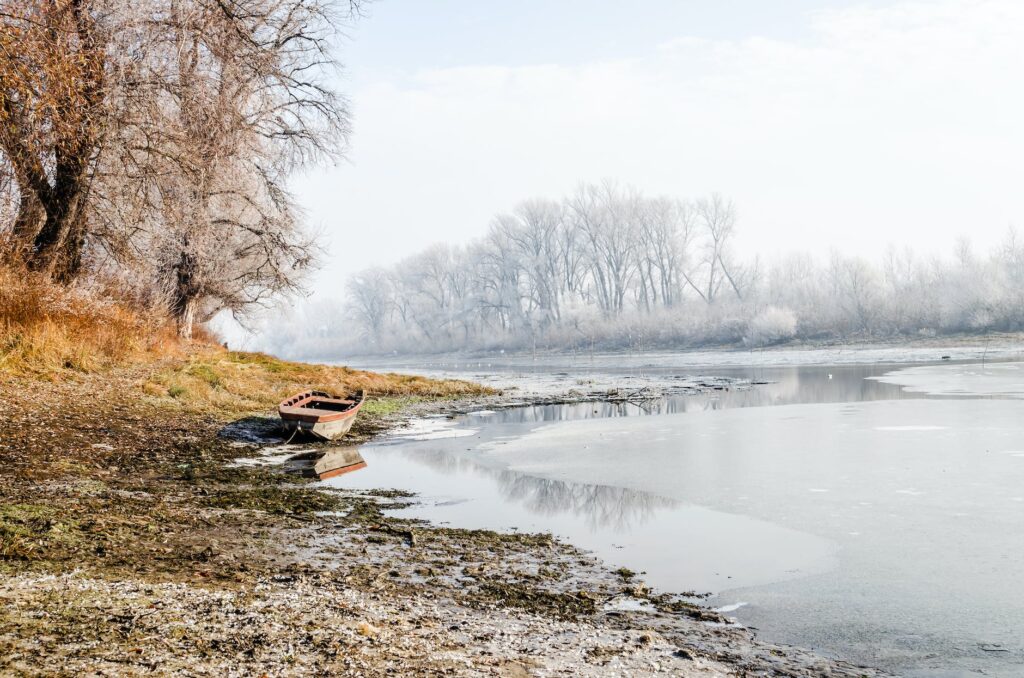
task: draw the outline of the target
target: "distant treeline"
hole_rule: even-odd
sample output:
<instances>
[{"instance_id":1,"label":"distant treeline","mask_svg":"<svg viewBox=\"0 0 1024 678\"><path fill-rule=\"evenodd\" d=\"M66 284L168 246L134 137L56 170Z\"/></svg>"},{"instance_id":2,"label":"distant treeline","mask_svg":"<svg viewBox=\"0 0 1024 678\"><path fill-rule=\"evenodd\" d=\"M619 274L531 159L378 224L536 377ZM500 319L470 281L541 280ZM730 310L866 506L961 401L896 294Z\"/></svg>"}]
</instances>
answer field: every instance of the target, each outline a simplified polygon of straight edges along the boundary
<instances>
[{"instance_id":1,"label":"distant treeline","mask_svg":"<svg viewBox=\"0 0 1024 678\"><path fill-rule=\"evenodd\" d=\"M862 339L1024 328L1024 244L1011 229L1001 247L985 255L975 254L966 240L957 244L951 258L923 259L908 251L890 250L876 263L835 251L825 262L799 253L771 262L738 256L733 247L737 214L731 201L717 194L691 201L649 196L606 183L584 186L564 201L530 200L495 218L485 237L464 247L435 246L392 267L367 269L351 279L343 315L323 308L316 310L318 334L311 339L287 338L289 342L306 341L303 351L323 357L343 352L428 352L463 349L561 349L673 347L719 344L769 345L794 339Z\"/></svg>"}]
</instances>

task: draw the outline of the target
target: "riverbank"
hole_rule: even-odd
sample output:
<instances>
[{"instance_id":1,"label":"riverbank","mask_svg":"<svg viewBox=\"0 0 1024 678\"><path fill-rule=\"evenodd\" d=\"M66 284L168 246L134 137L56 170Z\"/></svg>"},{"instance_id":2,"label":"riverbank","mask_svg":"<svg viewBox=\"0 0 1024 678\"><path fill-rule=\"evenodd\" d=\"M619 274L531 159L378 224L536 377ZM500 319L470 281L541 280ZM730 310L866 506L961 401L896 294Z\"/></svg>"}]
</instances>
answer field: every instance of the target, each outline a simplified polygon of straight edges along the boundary
<instances>
[{"instance_id":1,"label":"riverbank","mask_svg":"<svg viewBox=\"0 0 1024 678\"><path fill-rule=\"evenodd\" d=\"M599 675L614 674L860 676L874 673L797 650L758 643L751 633L688 599L652 593L633 572L612 572L585 553L546 536L452 529L391 517L386 510L415 500L394 488L365 492L324 491L316 485L260 465L236 465L234 460L266 452L260 437L236 433L271 430L270 405L301 382L336 391L363 385L378 395L364 410L353 438L363 441L401 422L407 413L459 409L459 399L495 402L503 397L465 382L410 378L292 364L261 356L208 349L185 357L91 373L69 372L54 380L0 376L0 397L5 415L0 424L0 672L8 674L135 675L150 673L194 675Z\"/></svg>"},{"instance_id":2,"label":"riverbank","mask_svg":"<svg viewBox=\"0 0 1024 678\"><path fill-rule=\"evenodd\" d=\"M539 369L592 369L603 372L642 371L648 368L691 370L702 367L776 367L810 365L903 364L915 362L1013 360L1024 360L1024 332L1001 332L982 335L967 334L855 341L796 341L756 347L736 344L646 348L642 350L598 350L474 351L410 355L353 355L343 357L347 363L372 369L378 366L434 374L457 372L472 374L478 367L480 372L513 371L521 374Z\"/></svg>"}]
</instances>

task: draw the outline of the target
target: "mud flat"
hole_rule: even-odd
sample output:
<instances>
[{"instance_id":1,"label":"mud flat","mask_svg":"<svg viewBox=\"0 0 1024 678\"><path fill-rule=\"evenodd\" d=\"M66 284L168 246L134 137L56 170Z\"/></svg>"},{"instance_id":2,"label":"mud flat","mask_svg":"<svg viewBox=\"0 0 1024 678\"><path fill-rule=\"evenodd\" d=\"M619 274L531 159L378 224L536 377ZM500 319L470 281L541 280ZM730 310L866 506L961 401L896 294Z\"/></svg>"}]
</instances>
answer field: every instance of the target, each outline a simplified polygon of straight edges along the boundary
<instances>
[{"instance_id":1,"label":"mud flat","mask_svg":"<svg viewBox=\"0 0 1024 678\"><path fill-rule=\"evenodd\" d=\"M254 463L234 463L240 458L262 458L273 445L271 421L253 415L234 427L224 411L192 412L147 394L149 367L48 382L0 378L0 497L0 673L9 675L498 675L872 676L881 674L797 649L758 642L753 632L700 605L696 598L652 592L633 572L609 569L590 555L546 535L452 529L394 516L388 511L415 501L400 490L339 491ZM418 398L389 401L365 418L355 436L367 438L415 413L463 409L457 401Z\"/></svg>"}]
</instances>

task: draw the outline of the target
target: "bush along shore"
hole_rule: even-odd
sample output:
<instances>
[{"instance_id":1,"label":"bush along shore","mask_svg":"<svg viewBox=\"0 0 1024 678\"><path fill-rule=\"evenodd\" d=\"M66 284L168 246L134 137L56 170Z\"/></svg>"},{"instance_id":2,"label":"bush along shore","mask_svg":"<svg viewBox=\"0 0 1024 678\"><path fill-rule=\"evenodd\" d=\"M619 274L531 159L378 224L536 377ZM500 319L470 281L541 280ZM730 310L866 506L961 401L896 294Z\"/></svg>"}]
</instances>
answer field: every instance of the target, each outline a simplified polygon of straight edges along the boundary
<instances>
[{"instance_id":1,"label":"bush along shore","mask_svg":"<svg viewBox=\"0 0 1024 678\"><path fill-rule=\"evenodd\" d=\"M499 402L504 396L472 384L288 363L263 355L204 348L93 370L69 369L46 376L0 372L0 572L0 673L7 675L638 675L660 673L686 675L875 676L875 671L828 660L804 651L760 643L749 632L686 598L652 592L629 570L611 571L592 557L549 536L453 529L392 517L387 510L416 500L399 490L351 492L332 490L265 466L233 464L238 457L261 455L261 444L224 431L273 427L272 406L284 395L309 385L335 391L366 387L373 394L350 437L356 442L380 434L413 412L452 410L467 399ZM649 611L632 612L622 599L640 599Z\"/></svg>"}]
</instances>

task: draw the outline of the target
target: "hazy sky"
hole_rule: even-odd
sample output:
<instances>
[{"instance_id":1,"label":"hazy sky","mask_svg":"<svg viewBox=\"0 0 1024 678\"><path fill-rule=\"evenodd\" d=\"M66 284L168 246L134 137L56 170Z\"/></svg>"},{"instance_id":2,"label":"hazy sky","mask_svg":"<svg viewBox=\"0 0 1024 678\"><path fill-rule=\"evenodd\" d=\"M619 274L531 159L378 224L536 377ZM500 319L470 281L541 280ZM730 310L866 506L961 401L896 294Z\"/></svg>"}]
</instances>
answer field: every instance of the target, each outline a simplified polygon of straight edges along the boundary
<instances>
[{"instance_id":1,"label":"hazy sky","mask_svg":"<svg viewBox=\"0 0 1024 678\"><path fill-rule=\"evenodd\" d=\"M982 247L998 241L1012 222L1024 227L1024 3L1019 0L966 0L846 2L841 0L637 0L633 2L602 0L377 0L340 52L347 69L341 86L353 102L354 132L348 163L302 177L296 184L312 223L324 231L330 255L319 278L318 296L337 296L350 267L390 263L435 241L463 242L484 232L492 216L531 196L562 197L579 182L614 178L654 194L693 196L719 190L738 203L741 255L799 249L825 254L831 246L848 253L880 254L887 244L914 244L929 252L949 252L957 235L968 234Z\"/></svg>"}]
</instances>

